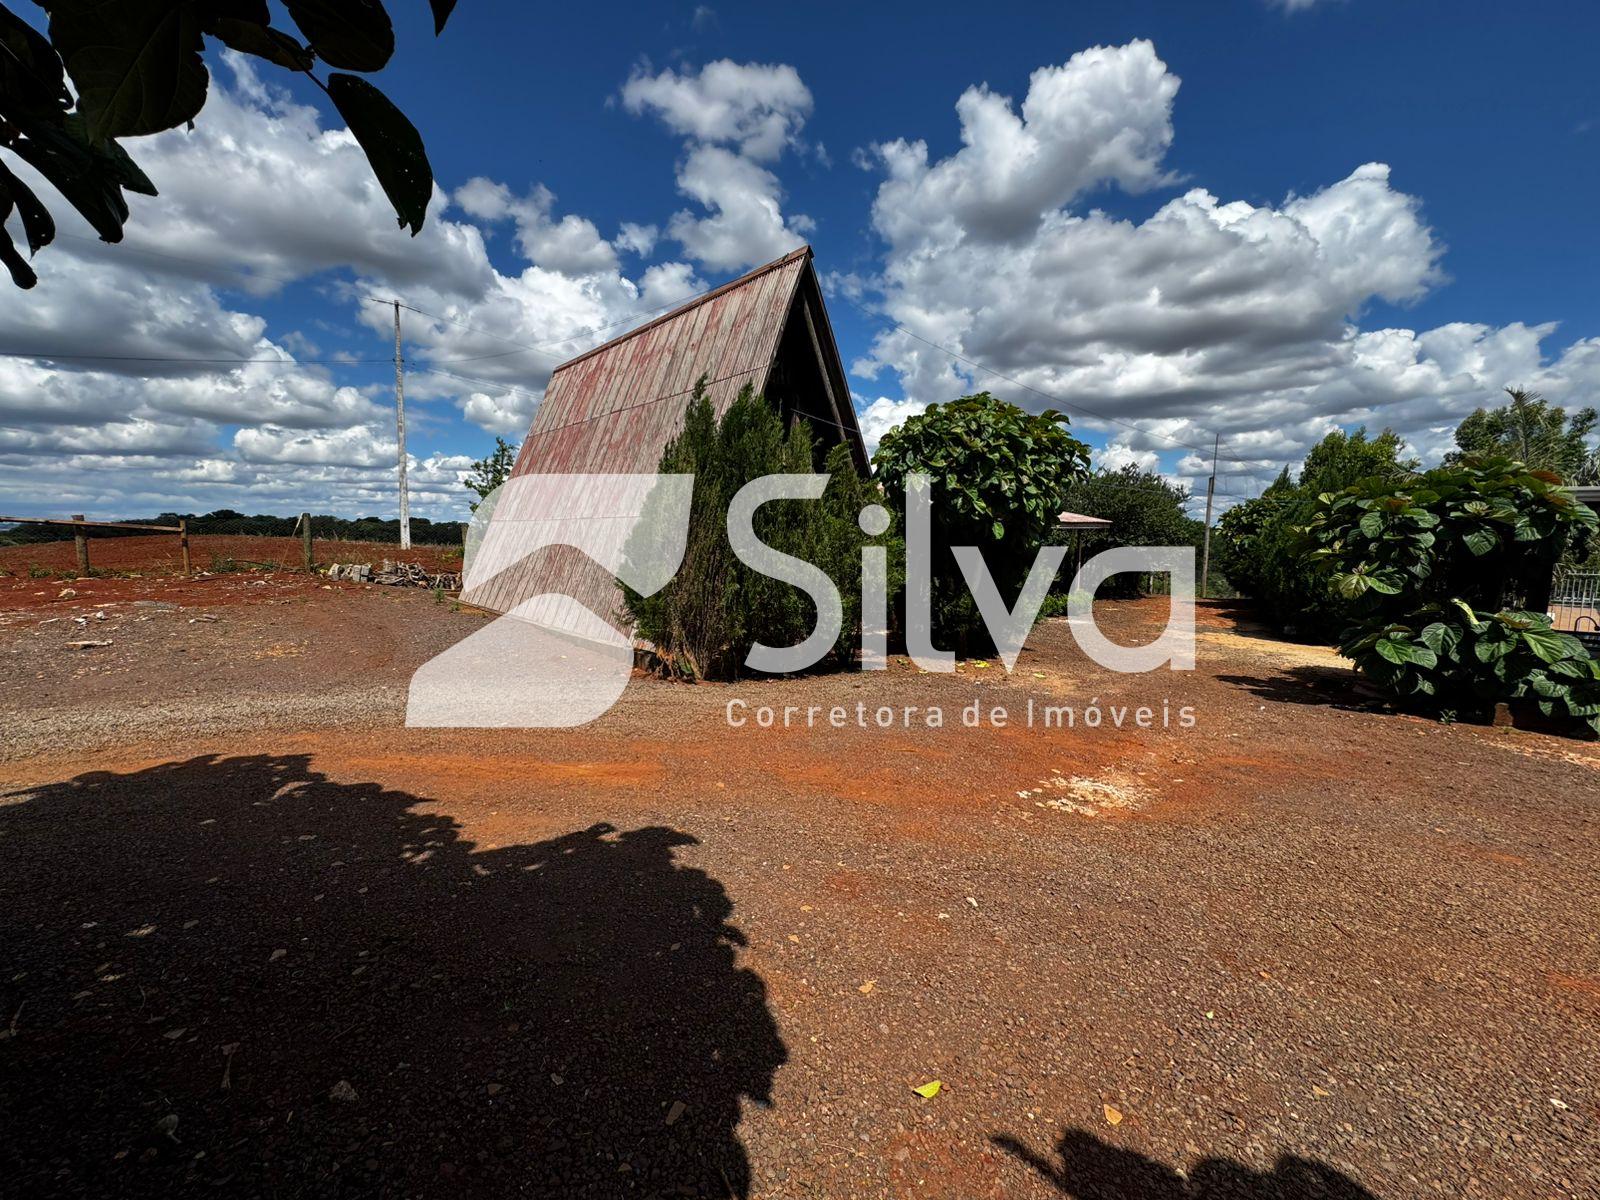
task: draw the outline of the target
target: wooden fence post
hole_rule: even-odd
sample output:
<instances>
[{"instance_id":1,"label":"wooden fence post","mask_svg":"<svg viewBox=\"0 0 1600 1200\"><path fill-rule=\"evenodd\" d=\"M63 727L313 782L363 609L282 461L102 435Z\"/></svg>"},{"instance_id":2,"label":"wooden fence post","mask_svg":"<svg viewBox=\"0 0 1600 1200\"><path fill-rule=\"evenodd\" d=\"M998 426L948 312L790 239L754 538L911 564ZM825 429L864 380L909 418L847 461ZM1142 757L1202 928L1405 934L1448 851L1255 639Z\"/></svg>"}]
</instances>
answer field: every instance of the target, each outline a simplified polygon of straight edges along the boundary
<instances>
[{"instance_id":1,"label":"wooden fence post","mask_svg":"<svg viewBox=\"0 0 1600 1200\"><path fill-rule=\"evenodd\" d=\"M179 524L179 536L182 558L183 571L185 575L192 575L190 548L186 519L180 517Z\"/></svg>"},{"instance_id":2,"label":"wooden fence post","mask_svg":"<svg viewBox=\"0 0 1600 1200\"><path fill-rule=\"evenodd\" d=\"M315 569L313 547L311 517L308 511L301 515L302 542L304 570L308 573L313 573Z\"/></svg>"},{"instance_id":3,"label":"wooden fence post","mask_svg":"<svg viewBox=\"0 0 1600 1200\"><path fill-rule=\"evenodd\" d=\"M74 526L74 539L78 572L80 577L88 575L90 568L89 563L87 538L83 525ZM73 514L71 519L79 523L85 520L84 514Z\"/></svg>"}]
</instances>

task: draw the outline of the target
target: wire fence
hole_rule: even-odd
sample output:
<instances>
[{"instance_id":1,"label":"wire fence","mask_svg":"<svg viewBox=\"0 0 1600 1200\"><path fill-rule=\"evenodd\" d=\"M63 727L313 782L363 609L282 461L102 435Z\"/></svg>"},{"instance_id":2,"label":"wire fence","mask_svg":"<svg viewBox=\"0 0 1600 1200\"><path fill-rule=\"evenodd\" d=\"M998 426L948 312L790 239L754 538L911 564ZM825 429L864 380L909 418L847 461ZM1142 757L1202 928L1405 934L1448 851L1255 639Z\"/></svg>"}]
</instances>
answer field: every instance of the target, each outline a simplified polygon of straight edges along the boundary
<instances>
[{"instance_id":1,"label":"wire fence","mask_svg":"<svg viewBox=\"0 0 1600 1200\"><path fill-rule=\"evenodd\" d=\"M301 535L300 516L247 515L227 511L203 515L168 513L126 520L128 524L173 527L184 521L190 535L252 536L286 538ZM313 536L320 541L400 543L400 521L375 517L343 518L326 514L311 516ZM465 525L456 521L435 522L415 516L410 521L411 542L427 545L461 546ZM0 545L26 545L59 541L72 534L55 525L23 521L8 528L0 528ZM94 528L94 538L150 536L136 529Z\"/></svg>"}]
</instances>

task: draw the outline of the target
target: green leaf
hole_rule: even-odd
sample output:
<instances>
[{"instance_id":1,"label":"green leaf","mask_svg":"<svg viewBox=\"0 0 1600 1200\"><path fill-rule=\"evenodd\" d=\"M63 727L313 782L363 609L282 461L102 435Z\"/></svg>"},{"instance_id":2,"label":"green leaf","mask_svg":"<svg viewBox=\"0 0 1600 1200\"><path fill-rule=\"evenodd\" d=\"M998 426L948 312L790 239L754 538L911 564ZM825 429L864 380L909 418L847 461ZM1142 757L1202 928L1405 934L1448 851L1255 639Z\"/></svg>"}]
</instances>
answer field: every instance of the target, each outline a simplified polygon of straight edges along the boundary
<instances>
[{"instance_id":1,"label":"green leaf","mask_svg":"<svg viewBox=\"0 0 1600 1200\"><path fill-rule=\"evenodd\" d=\"M1546 663L1553 663L1558 660L1574 657L1573 648L1579 645L1573 637L1547 629L1528 629L1521 632L1522 640L1536 656Z\"/></svg>"},{"instance_id":2,"label":"green leaf","mask_svg":"<svg viewBox=\"0 0 1600 1200\"><path fill-rule=\"evenodd\" d=\"M1474 556L1481 556L1497 548L1499 544L1499 539L1492 531L1481 528L1476 528L1462 535L1462 541Z\"/></svg>"},{"instance_id":3,"label":"green leaf","mask_svg":"<svg viewBox=\"0 0 1600 1200\"><path fill-rule=\"evenodd\" d=\"M1386 595L1395 595L1401 592L1401 585L1392 581L1389 578L1376 574L1367 577L1371 590Z\"/></svg>"},{"instance_id":4,"label":"green leaf","mask_svg":"<svg viewBox=\"0 0 1600 1200\"><path fill-rule=\"evenodd\" d=\"M1357 572L1335 574L1332 579L1332 585L1335 591L1342 597L1346 599L1355 599L1365 594L1371 585L1371 577Z\"/></svg>"},{"instance_id":5,"label":"green leaf","mask_svg":"<svg viewBox=\"0 0 1600 1200\"><path fill-rule=\"evenodd\" d=\"M1503 659L1510 649L1512 644L1508 641L1499 641L1483 638L1476 642L1474 646L1474 653L1479 662L1490 663Z\"/></svg>"},{"instance_id":6,"label":"green leaf","mask_svg":"<svg viewBox=\"0 0 1600 1200\"><path fill-rule=\"evenodd\" d=\"M317 56L329 65L344 70L368 72L380 70L393 55L395 43L392 25L383 5L376 0L285 0L285 6Z\"/></svg>"},{"instance_id":7,"label":"green leaf","mask_svg":"<svg viewBox=\"0 0 1600 1200\"><path fill-rule=\"evenodd\" d=\"M0 204L9 208L10 203L14 203L20 216L30 253L35 253L53 240L55 235L55 224L48 211L33 192L4 165L0 162Z\"/></svg>"},{"instance_id":8,"label":"green leaf","mask_svg":"<svg viewBox=\"0 0 1600 1200\"><path fill-rule=\"evenodd\" d=\"M4 223L9 216L13 203L8 196L0 200L0 263L4 264L16 286L24 290L33 288L37 282L37 277L30 265L18 252Z\"/></svg>"},{"instance_id":9,"label":"green leaf","mask_svg":"<svg viewBox=\"0 0 1600 1200\"><path fill-rule=\"evenodd\" d=\"M1565 698L1569 686L1549 678L1546 674L1539 672L1530 676L1528 681L1532 691L1537 695L1552 698Z\"/></svg>"},{"instance_id":10,"label":"green leaf","mask_svg":"<svg viewBox=\"0 0 1600 1200\"><path fill-rule=\"evenodd\" d=\"M400 225L410 227L413 237L421 230L431 196L433 176L421 137L406 117L377 88L359 77L335 73L328 79L328 92L338 111L364 151L380 183L397 212Z\"/></svg>"},{"instance_id":11,"label":"green leaf","mask_svg":"<svg viewBox=\"0 0 1600 1200\"><path fill-rule=\"evenodd\" d=\"M74 114L56 123L18 119L26 136L12 145L13 151L40 172L107 242L120 242L129 211L121 189L155 195L155 188L120 147L113 142L100 147L90 144L81 119Z\"/></svg>"},{"instance_id":12,"label":"green leaf","mask_svg":"<svg viewBox=\"0 0 1600 1200\"><path fill-rule=\"evenodd\" d=\"M1368 512L1360 519L1359 526L1362 533L1370 538L1377 538L1383 531L1384 523L1382 515L1377 512Z\"/></svg>"},{"instance_id":13,"label":"green leaf","mask_svg":"<svg viewBox=\"0 0 1600 1200\"><path fill-rule=\"evenodd\" d=\"M198 9L193 4L156 0L54 0L50 5L50 35L72 79L90 142L99 145L118 137L152 134L184 124L198 114L205 102L209 77L202 59Z\"/></svg>"},{"instance_id":14,"label":"green leaf","mask_svg":"<svg viewBox=\"0 0 1600 1200\"><path fill-rule=\"evenodd\" d=\"M203 25L203 32L215 38L233 50L259 58L290 71L299 72L309 71L316 60L309 49L294 38L268 25L267 21L218 14L210 17Z\"/></svg>"},{"instance_id":15,"label":"green leaf","mask_svg":"<svg viewBox=\"0 0 1600 1200\"><path fill-rule=\"evenodd\" d=\"M1376 642L1374 648L1379 655L1387 661L1398 665L1409 661L1408 647L1403 643L1387 638L1382 638Z\"/></svg>"},{"instance_id":16,"label":"green leaf","mask_svg":"<svg viewBox=\"0 0 1600 1200\"><path fill-rule=\"evenodd\" d=\"M1481 632L1484 627L1484 623L1473 608L1464 601L1458 598L1452 598L1451 602L1464 614L1470 628L1475 632Z\"/></svg>"},{"instance_id":17,"label":"green leaf","mask_svg":"<svg viewBox=\"0 0 1600 1200\"><path fill-rule=\"evenodd\" d=\"M456 5L457 0L429 0L434 19L436 36L440 34L445 26Z\"/></svg>"},{"instance_id":18,"label":"green leaf","mask_svg":"<svg viewBox=\"0 0 1600 1200\"><path fill-rule=\"evenodd\" d=\"M0 96L4 96L8 107L16 106L38 113L62 112L71 107L72 99L67 87L60 57L45 38L31 26L0 5Z\"/></svg>"}]
</instances>

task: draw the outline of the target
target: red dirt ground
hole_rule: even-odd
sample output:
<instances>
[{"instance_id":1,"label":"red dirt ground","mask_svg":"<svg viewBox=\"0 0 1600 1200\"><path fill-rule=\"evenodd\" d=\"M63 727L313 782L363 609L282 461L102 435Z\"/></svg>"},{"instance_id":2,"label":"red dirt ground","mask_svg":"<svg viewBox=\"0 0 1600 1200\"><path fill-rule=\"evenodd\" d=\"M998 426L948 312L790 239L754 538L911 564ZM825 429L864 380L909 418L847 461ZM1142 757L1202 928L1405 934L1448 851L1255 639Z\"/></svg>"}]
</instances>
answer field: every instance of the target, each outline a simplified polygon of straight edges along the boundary
<instances>
[{"instance_id":1,"label":"red dirt ground","mask_svg":"<svg viewBox=\"0 0 1600 1200\"><path fill-rule=\"evenodd\" d=\"M637 678L610 714L577 730L421 730L402 726L406 684L417 665L484 623L421 592L263 575L152 583L150 603L106 601L98 578L39 608L0 590L0 1171L19 1195L881 1196L1008 1200L1411 1200L1425 1195L1517 1200L1600 1196L1600 1112L1591 1063L1600 1060L1600 746L1518 730L1439 725L1375 708L1331 651L1273 641L1224 605L1201 608L1196 671L1119 677L1085 658L1062 620L1038 628L1013 675L967 662L955 676L924 675L902 661L880 677L843 673L697 687ZM1194 728L731 728L724 715L730 698L756 705L1081 705L1193 707ZM1148 640L1163 602L1099 605L1096 618L1116 641Z\"/></svg>"}]
</instances>

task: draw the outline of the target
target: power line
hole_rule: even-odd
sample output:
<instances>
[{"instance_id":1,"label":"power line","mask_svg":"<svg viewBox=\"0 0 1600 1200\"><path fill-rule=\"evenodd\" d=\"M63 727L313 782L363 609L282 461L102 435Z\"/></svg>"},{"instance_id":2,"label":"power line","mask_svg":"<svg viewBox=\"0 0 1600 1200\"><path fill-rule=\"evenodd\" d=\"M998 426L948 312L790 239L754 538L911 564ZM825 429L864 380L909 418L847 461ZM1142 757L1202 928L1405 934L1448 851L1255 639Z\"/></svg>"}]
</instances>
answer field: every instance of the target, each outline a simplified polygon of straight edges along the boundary
<instances>
[{"instance_id":1,"label":"power line","mask_svg":"<svg viewBox=\"0 0 1600 1200\"><path fill-rule=\"evenodd\" d=\"M260 364L293 367L313 365L333 365L342 366L390 364L393 359L352 359L330 358L319 359L249 358L156 356L61 353L46 351L26 351L0 350L0 358L25 359L39 359L57 361L93 361L171 363L222 365Z\"/></svg>"}]
</instances>

